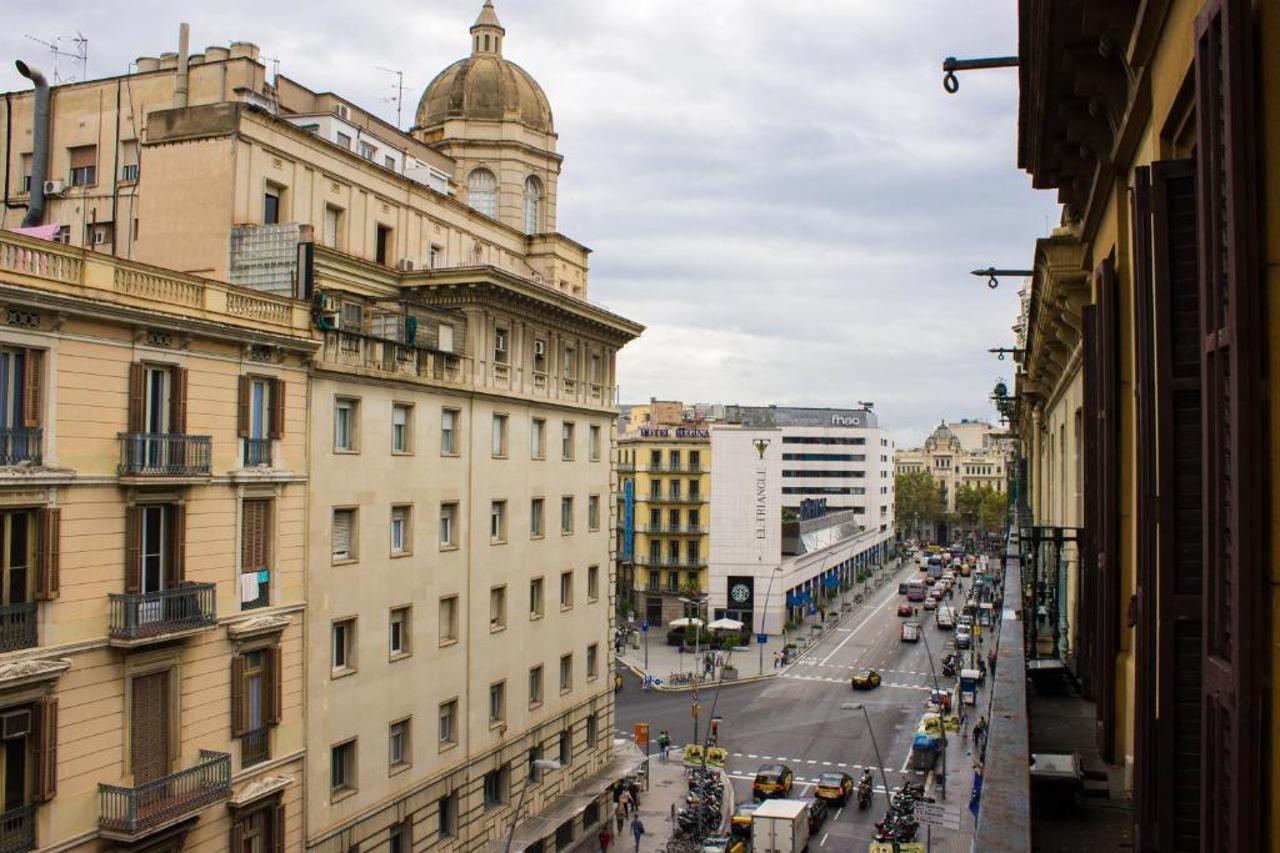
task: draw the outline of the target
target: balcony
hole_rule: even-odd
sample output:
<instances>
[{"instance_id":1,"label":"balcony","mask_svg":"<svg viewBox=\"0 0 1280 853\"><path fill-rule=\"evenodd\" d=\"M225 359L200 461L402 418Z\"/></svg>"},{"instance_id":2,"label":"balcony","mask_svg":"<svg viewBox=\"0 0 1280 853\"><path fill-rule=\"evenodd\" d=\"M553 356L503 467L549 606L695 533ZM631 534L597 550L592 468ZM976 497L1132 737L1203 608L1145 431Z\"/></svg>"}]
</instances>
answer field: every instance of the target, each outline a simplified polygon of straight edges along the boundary
<instances>
[{"instance_id":1,"label":"balcony","mask_svg":"<svg viewBox=\"0 0 1280 853\"><path fill-rule=\"evenodd\" d=\"M190 816L209 805L228 798L231 792L231 765L230 754L201 750L199 762L195 766L134 787L99 784L100 804L99 829L105 837L115 840L131 841Z\"/></svg>"},{"instance_id":2,"label":"balcony","mask_svg":"<svg viewBox=\"0 0 1280 853\"><path fill-rule=\"evenodd\" d=\"M689 464L685 465L681 464L660 463L658 464L651 464L642 470L652 474L699 474L707 472L707 468L699 464Z\"/></svg>"},{"instance_id":3,"label":"balcony","mask_svg":"<svg viewBox=\"0 0 1280 853\"><path fill-rule=\"evenodd\" d=\"M641 525L636 528L636 532L652 534L681 535L700 535L708 532L706 527L699 525Z\"/></svg>"},{"instance_id":4,"label":"balcony","mask_svg":"<svg viewBox=\"0 0 1280 853\"><path fill-rule=\"evenodd\" d=\"M689 504L700 504L705 502L705 498L699 493L682 494L672 495L669 494L665 495L651 493L638 499L642 502L652 503Z\"/></svg>"},{"instance_id":5,"label":"balcony","mask_svg":"<svg viewBox=\"0 0 1280 853\"><path fill-rule=\"evenodd\" d=\"M0 606L0 653L35 647L37 644L37 610L38 606L36 602L26 602ZM0 847L0 853L6 848Z\"/></svg>"},{"instance_id":6,"label":"balcony","mask_svg":"<svg viewBox=\"0 0 1280 853\"><path fill-rule=\"evenodd\" d=\"M689 569L699 569L706 568L707 560L700 558L664 558L654 559L650 557L636 557L635 565L652 568Z\"/></svg>"},{"instance_id":7,"label":"balcony","mask_svg":"<svg viewBox=\"0 0 1280 853\"><path fill-rule=\"evenodd\" d=\"M117 472L122 476L149 478L207 478L211 472L211 436L148 433L118 433L122 456Z\"/></svg>"},{"instance_id":8,"label":"balcony","mask_svg":"<svg viewBox=\"0 0 1280 853\"><path fill-rule=\"evenodd\" d=\"M8 428L0 429L0 466L12 466L23 464L38 466L42 464L42 428Z\"/></svg>"},{"instance_id":9,"label":"balcony","mask_svg":"<svg viewBox=\"0 0 1280 853\"><path fill-rule=\"evenodd\" d=\"M0 853L24 853L36 849L34 817L36 806L32 803L0 813Z\"/></svg>"},{"instance_id":10,"label":"balcony","mask_svg":"<svg viewBox=\"0 0 1280 853\"><path fill-rule=\"evenodd\" d=\"M270 727L263 726L257 729L249 731L240 738L241 758L241 768L247 768L259 764L270 759Z\"/></svg>"},{"instance_id":11,"label":"balcony","mask_svg":"<svg viewBox=\"0 0 1280 853\"><path fill-rule=\"evenodd\" d=\"M157 592L130 594L109 593L109 638L112 645L126 647L164 640L212 628L216 625L215 583L186 583L176 588Z\"/></svg>"},{"instance_id":12,"label":"balcony","mask_svg":"<svg viewBox=\"0 0 1280 853\"><path fill-rule=\"evenodd\" d=\"M268 438L245 438L244 443L244 454L243 463L245 467L272 467L272 440Z\"/></svg>"}]
</instances>

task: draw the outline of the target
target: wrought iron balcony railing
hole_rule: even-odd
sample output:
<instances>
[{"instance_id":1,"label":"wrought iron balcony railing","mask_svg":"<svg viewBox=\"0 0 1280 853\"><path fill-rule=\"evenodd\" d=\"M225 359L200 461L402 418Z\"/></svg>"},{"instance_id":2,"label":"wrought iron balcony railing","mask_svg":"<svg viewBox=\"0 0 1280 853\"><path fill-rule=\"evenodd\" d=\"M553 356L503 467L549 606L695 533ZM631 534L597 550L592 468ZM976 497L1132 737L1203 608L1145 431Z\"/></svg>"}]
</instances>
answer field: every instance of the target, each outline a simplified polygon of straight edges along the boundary
<instances>
[{"instance_id":1,"label":"wrought iron balcony railing","mask_svg":"<svg viewBox=\"0 0 1280 853\"><path fill-rule=\"evenodd\" d=\"M35 839L35 804L28 804L0 813L0 853L25 853L36 848Z\"/></svg>"},{"instance_id":2,"label":"wrought iron balcony railing","mask_svg":"<svg viewBox=\"0 0 1280 853\"><path fill-rule=\"evenodd\" d=\"M248 732L240 737L241 759L241 768L247 768L266 761L270 759L270 727L264 726Z\"/></svg>"},{"instance_id":3,"label":"wrought iron balcony railing","mask_svg":"<svg viewBox=\"0 0 1280 853\"><path fill-rule=\"evenodd\" d=\"M0 606L0 653L35 647L37 643L37 610L38 606L36 602L25 602Z\"/></svg>"},{"instance_id":4,"label":"wrought iron balcony railing","mask_svg":"<svg viewBox=\"0 0 1280 853\"><path fill-rule=\"evenodd\" d=\"M201 750L199 762L193 767L132 787L99 784L100 804L99 828L105 832L128 836L137 836L168 822L184 817L228 797L231 792L231 763L230 754Z\"/></svg>"},{"instance_id":5,"label":"wrought iron balcony railing","mask_svg":"<svg viewBox=\"0 0 1280 853\"><path fill-rule=\"evenodd\" d=\"M109 637L116 640L140 640L212 626L216 624L215 583L185 583L176 588L146 593L109 594Z\"/></svg>"},{"instance_id":6,"label":"wrought iron balcony railing","mask_svg":"<svg viewBox=\"0 0 1280 853\"><path fill-rule=\"evenodd\" d=\"M121 459L118 469L118 474L165 477L203 476L211 474L211 437L179 434L141 433L120 433L118 437L121 444Z\"/></svg>"},{"instance_id":7,"label":"wrought iron balcony railing","mask_svg":"<svg viewBox=\"0 0 1280 853\"><path fill-rule=\"evenodd\" d=\"M246 438L244 446L244 466L249 467L270 467L272 463L272 440L268 438Z\"/></svg>"},{"instance_id":8,"label":"wrought iron balcony railing","mask_svg":"<svg viewBox=\"0 0 1280 853\"><path fill-rule=\"evenodd\" d=\"M39 466L42 462L42 428L0 428L0 466L12 466L25 463Z\"/></svg>"}]
</instances>

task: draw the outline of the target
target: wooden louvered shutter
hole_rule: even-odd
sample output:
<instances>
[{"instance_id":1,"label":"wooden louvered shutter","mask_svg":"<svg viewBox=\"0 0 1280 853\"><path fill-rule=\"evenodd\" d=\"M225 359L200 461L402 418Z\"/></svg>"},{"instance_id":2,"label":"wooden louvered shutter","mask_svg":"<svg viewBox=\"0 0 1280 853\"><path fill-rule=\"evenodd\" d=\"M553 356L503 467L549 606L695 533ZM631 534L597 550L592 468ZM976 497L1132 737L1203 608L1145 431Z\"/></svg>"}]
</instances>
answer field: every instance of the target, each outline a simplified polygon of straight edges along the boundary
<instances>
[{"instance_id":1,"label":"wooden louvered shutter","mask_svg":"<svg viewBox=\"0 0 1280 853\"><path fill-rule=\"evenodd\" d=\"M1265 350L1255 194L1262 181L1254 158L1255 126L1252 3L1248 0L1209 0L1196 18L1195 45L1201 360L1204 460L1203 487L1204 643L1201 825L1202 849L1212 851L1259 850L1263 845L1262 815L1266 732L1262 694L1263 667L1271 658L1258 650L1271 645L1265 629L1268 582L1266 560L1266 407L1262 387Z\"/></svg>"},{"instance_id":2,"label":"wooden louvered shutter","mask_svg":"<svg viewBox=\"0 0 1280 853\"><path fill-rule=\"evenodd\" d=\"M1095 298L1097 303L1097 455L1098 477L1096 495L1098 502L1097 530L1099 627L1098 631L1100 748L1104 760L1115 761L1116 709L1116 670L1120 633L1119 504L1118 447L1120 413L1118 339L1118 286L1112 258L1106 258L1094 273Z\"/></svg>"},{"instance_id":3,"label":"wooden louvered shutter","mask_svg":"<svg viewBox=\"0 0 1280 853\"><path fill-rule=\"evenodd\" d=\"M252 384L253 378L242 374L238 380L237 413L237 426L238 436L242 438L249 438L251 430L251 418L250 411Z\"/></svg>"},{"instance_id":4,"label":"wooden louvered shutter","mask_svg":"<svg viewBox=\"0 0 1280 853\"><path fill-rule=\"evenodd\" d=\"M178 586L185 580L186 532L186 513L184 504L171 504L167 513L170 520L169 530L170 536L168 544L169 548L166 566L166 585L171 588Z\"/></svg>"},{"instance_id":5,"label":"wooden louvered shutter","mask_svg":"<svg viewBox=\"0 0 1280 853\"><path fill-rule=\"evenodd\" d=\"M232 822L231 833L231 844L230 849L231 853L242 853L243 849L243 837L244 827L243 820L244 818L243 813L236 811L235 818Z\"/></svg>"},{"instance_id":6,"label":"wooden louvered shutter","mask_svg":"<svg viewBox=\"0 0 1280 853\"><path fill-rule=\"evenodd\" d=\"M242 504L242 528L241 535L242 543L241 566L242 573L270 568L270 521L271 501L267 499L245 499Z\"/></svg>"},{"instance_id":7,"label":"wooden louvered shutter","mask_svg":"<svg viewBox=\"0 0 1280 853\"><path fill-rule=\"evenodd\" d=\"M1083 507L1084 539L1081 546L1082 556L1080 575L1079 603L1077 607L1077 659L1083 694L1088 698L1096 700L1099 681L1098 633L1099 629L1098 610L1098 496L1099 486L1097 410L1098 356L1097 345L1097 310L1095 305L1086 305L1082 310L1083 398L1082 402L1083 460ZM1100 714L1102 706L1100 701L1096 706Z\"/></svg>"},{"instance_id":8,"label":"wooden louvered shutter","mask_svg":"<svg viewBox=\"0 0 1280 853\"><path fill-rule=\"evenodd\" d=\"M145 411L146 369L145 365L136 362L129 365L128 432L145 432Z\"/></svg>"},{"instance_id":9,"label":"wooden louvered shutter","mask_svg":"<svg viewBox=\"0 0 1280 853\"><path fill-rule=\"evenodd\" d=\"M40 427L42 421L43 399L43 370L44 354L42 350L26 349L24 356L24 391L22 413L24 426L28 428Z\"/></svg>"},{"instance_id":10,"label":"wooden louvered shutter","mask_svg":"<svg viewBox=\"0 0 1280 853\"><path fill-rule=\"evenodd\" d=\"M57 783L58 698L54 697L48 697L36 702L33 709L36 725L35 774L33 797L37 802L48 802L56 796Z\"/></svg>"},{"instance_id":11,"label":"wooden louvered shutter","mask_svg":"<svg viewBox=\"0 0 1280 853\"><path fill-rule=\"evenodd\" d=\"M1152 215L1156 384L1159 393L1155 439L1159 522L1156 616L1158 626L1156 703L1159 708L1159 737L1155 747L1163 765L1155 783L1158 802L1155 850L1192 851L1200 850L1201 685L1203 674L1202 648L1203 564L1203 456L1195 170L1194 161L1163 161L1152 166Z\"/></svg>"},{"instance_id":12,"label":"wooden louvered shutter","mask_svg":"<svg viewBox=\"0 0 1280 853\"><path fill-rule=\"evenodd\" d=\"M265 722L269 725L276 725L280 723L282 718L282 691L283 657L282 647L278 644L267 650L268 670L266 682L264 686L265 694L263 698L266 711L265 716Z\"/></svg>"},{"instance_id":13,"label":"wooden louvered shutter","mask_svg":"<svg viewBox=\"0 0 1280 853\"><path fill-rule=\"evenodd\" d=\"M141 551L142 517L143 508L138 506L127 506L125 512L125 593L134 594L141 592Z\"/></svg>"},{"instance_id":14,"label":"wooden louvered shutter","mask_svg":"<svg viewBox=\"0 0 1280 853\"><path fill-rule=\"evenodd\" d=\"M242 655L237 654L232 657L230 670L231 688L231 737L241 737L248 732L248 720L247 703L244 689L245 675L245 660Z\"/></svg>"},{"instance_id":15,"label":"wooden louvered shutter","mask_svg":"<svg viewBox=\"0 0 1280 853\"><path fill-rule=\"evenodd\" d=\"M52 600L58 596L60 583L59 579L60 563L60 508L44 508L39 511L37 538L36 588L35 595L36 600Z\"/></svg>"},{"instance_id":16,"label":"wooden louvered shutter","mask_svg":"<svg viewBox=\"0 0 1280 853\"><path fill-rule=\"evenodd\" d=\"M269 386L270 408L268 437L272 439L279 439L284 435L285 423L285 381L278 379L270 379Z\"/></svg>"},{"instance_id":17,"label":"wooden louvered shutter","mask_svg":"<svg viewBox=\"0 0 1280 853\"><path fill-rule=\"evenodd\" d=\"M187 429L187 368L175 366L171 370L170 409L170 433L181 435L186 433Z\"/></svg>"},{"instance_id":18,"label":"wooden louvered shutter","mask_svg":"<svg viewBox=\"0 0 1280 853\"><path fill-rule=\"evenodd\" d=\"M272 810L273 845L274 853L285 853L287 836L286 811L282 798Z\"/></svg>"}]
</instances>

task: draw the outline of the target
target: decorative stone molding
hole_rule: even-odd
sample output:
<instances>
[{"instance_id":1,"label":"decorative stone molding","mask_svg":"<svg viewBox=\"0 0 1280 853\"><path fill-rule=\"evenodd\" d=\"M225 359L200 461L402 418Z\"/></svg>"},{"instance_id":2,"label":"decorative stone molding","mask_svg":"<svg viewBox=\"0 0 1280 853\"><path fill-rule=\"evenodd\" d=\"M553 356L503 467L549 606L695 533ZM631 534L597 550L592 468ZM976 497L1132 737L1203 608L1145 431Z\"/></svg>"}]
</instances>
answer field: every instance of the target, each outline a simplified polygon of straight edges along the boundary
<instances>
[{"instance_id":1,"label":"decorative stone molding","mask_svg":"<svg viewBox=\"0 0 1280 853\"><path fill-rule=\"evenodd\" d=\"M230 807L240 809L282 791L293 783L293 778L289 776L267 776L250 782L238 791L234 792L228 803Z\"/></svg>"},{"instance_id":2,"label":"decorative stone molding","mask_svg":"<svg viewBox=\"0 0 1280 853\"><path fill-rule=\"evenodd\" d=\"M228 635L231 640L238 641L281 633L291 624L292 620L290 616L281 614L269 614L249 618L230 623L226 626Z\"/></svg>"},{"instance_id":3,"label":"decorative stone molding","mask_svg":"<svg viewBox=\"0 0 1280 853\"><path fill-rule=\"evenodd\" d=\"M71 665L71 661L64 659L29 659L0 664L0 690L10 690L38 683L57 680Z\"/></svg>"}]
</instances>

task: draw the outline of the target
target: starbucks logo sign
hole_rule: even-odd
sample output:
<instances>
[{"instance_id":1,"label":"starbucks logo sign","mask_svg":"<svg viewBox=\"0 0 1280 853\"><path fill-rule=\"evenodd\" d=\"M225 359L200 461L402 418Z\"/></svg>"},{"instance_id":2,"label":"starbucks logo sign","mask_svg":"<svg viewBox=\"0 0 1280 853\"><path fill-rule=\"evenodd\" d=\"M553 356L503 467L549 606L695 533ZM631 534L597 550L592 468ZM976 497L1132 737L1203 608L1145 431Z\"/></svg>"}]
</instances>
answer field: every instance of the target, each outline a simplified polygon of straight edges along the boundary
<instances>
[{"instance_id":1,"label":"starbucks logo sign","mask_svg":"<svg viewBox=\"0 0 1280 853\"><path fill-rule=\"evenodd\" d=\"M732 585L730 595L733 600L740 604L744 604L750 600L751 596L751 589L745 584L740 583Z\"/></svg>"}]
</instances>

